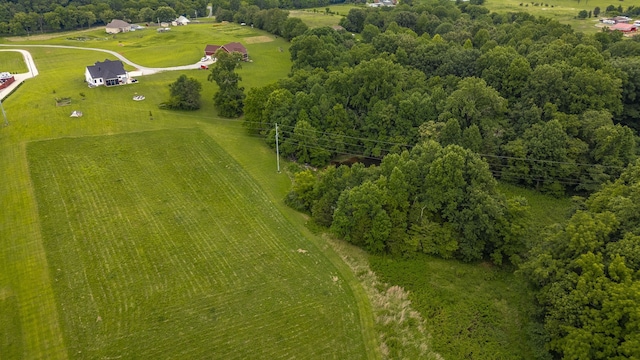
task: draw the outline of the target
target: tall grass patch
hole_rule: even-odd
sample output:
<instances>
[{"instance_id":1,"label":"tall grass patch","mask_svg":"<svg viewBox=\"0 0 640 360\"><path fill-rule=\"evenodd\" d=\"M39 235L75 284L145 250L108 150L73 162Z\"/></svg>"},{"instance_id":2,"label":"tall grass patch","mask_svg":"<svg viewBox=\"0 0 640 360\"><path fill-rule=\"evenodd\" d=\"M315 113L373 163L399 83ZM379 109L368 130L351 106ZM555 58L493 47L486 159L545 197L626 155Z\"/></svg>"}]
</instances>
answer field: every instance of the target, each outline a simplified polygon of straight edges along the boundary
<instances>
[{"instance_id":1,"label":"tall grass patch","mask_svg":"<svg viewBox=\"0 0 640 360\"><path fill-rule=\"evenodd\" d=\"M424 256L419 256L413 259L394 259L382 256L370 256L371 267L381 281L401 286L407 290L413 307L420 312L432 337L432 349L447 359L532 359L544 351L541 345L536 345L536 339L531 335L537 328L529 319L533 309L532 300L523 281L511 274L493 267L488 264L466 264L451 260L445 260Z\"/></svg>"},{"instance_id":2,"label":"tall grass patch","mask_svg":"<svg viewBox=\"0 0 640 360\"><path fill-rule=\"evenodd\" d=\"M259 186L230 156L209 137L199 130L176 129L107 136L57 139L30 143L27 151L42 227L43 240L67 350L72 357L93 358L121 357L126 358L338 358L356 359L365 357L357 305L345 280L320 251L299 233L267 198Z\"/></svg>"}]
</instances>

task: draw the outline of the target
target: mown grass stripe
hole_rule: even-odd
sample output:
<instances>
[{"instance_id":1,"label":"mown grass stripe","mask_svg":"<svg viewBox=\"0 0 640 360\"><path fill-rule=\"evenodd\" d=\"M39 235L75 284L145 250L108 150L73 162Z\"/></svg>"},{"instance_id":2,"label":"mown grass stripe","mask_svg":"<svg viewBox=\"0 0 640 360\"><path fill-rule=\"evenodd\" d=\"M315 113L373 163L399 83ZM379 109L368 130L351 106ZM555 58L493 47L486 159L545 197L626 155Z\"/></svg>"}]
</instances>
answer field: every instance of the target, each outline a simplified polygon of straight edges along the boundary
<instances>
[{"instance_id":1,"label":"mown grass stripe","mask_svg":"<svg viewBox=\"0 0 640 360\"><path fill-rule=\"evenodd\" d=\"M33 170L67 178L67 187L54 195L73 202L74 207L58 218L45 221L45 231L56 231L55 221L72 222L73 237L67 234L67 241L81 250L84 261L81 274L73 265L62 265L82 290L78 294L57 292L60 303L80 302L84 296L96 300L96 307L66 309L64 324L72 352L80 351L87 356L125 356L133 352L147 356L185 355L197 358L211 353L214 345L216 355L232 358L252 357L251 348L261 348L265 358L279 358L283 348L318 358L361 357L360 339L349 334L357 322L356 308L348 305L349 295L331 280L331 265L313 249L309 254L296 253L296 249L308 245L235 162L200 131L181 130L90 139L64 139L33 144L35 157L40 153L57 154L42 159ZM56 251L56 245L48 242L55 265L65 264L65 252ZM42 193L44 204L60 207L47 193ZM223 172L211 165L221 160L230 166ZM167 337L167 330L185 336ZM63 166L37 166L45 163ZM184 343L197 344L185 349Z\"/></svg>"}]
</instances>

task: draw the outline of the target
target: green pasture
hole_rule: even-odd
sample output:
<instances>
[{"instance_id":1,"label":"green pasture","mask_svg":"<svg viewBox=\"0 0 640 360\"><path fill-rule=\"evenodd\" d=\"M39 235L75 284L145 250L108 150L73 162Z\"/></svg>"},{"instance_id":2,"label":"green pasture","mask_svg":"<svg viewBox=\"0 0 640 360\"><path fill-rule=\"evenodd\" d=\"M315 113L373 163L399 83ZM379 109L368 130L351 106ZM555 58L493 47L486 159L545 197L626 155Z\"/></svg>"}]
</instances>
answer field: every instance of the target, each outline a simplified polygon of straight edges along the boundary
<instances>
[{"instance_id":1,"label":"green pasture","mask_svg":"<svg viewBox=\"0 0 640 360\"><path fill-rule=\"evenodd\" d=\"M247 172L213 140L200 130L180 129L96 137L68 138L29 143L28 158L41 220L43 240L67 350L84 358L136 357L153 358L250 358L259 351L261 358L299 357L303 355L318 358L364 358L366 353L359 328L358 313L348 286L326 257L282 216Z\"/></svg>"},{"instance_id":2,"label":"green pasture","mask_svg":"<svg viewBox=\"0 0 640 360\"><path fill-rule=\"evenodd\" d=\"M277 51L280 47L287 56L278 55L277 60L272 56L267 60L271 63L277 62L276 66L283 65L288 66L288 43L282 38L277 39L267 32L233 23L223 24L200 23L186 26L172 27L170 31L162 33L157 32L155 27L150 27L143 30L116 34L108 34L101 28L75 33L69 33L49 39L43 40L36 36L29 39L21 38L11 42L5 41L4 44L43 44L105 49L115 51L137 64L148 67L166 67L193 64L199 61L204 54L204 49L207 44L223 45L229 42L241 42L247 49L251 59L258 62L265 51ZM103 60L108 54L100 55L97 60Z\"/></svg>"},{"instance_id":3,"label":"green pasture","mask_svg":"<svg viewBox=\"0 0 640 360\"><path fill-rule=\"evenodd\" d=\"M21 53L12 51L2 51L1 52L2 48L0 48L0 72L19 73L25 73L29 71L24 61L24 59Z\"/></svg>"},{"instance_id":4,"label":"green pasture","mask_svg":"<svg viewBox=\"0 0 640 360\"><path fill-rule=\"evenodd\" d=\"M601 27L596 26L600 24L597 17L588 18L583 20L577 19L578 13L582 10L593 11L595 7L600 7L601 11L600 16L604 16L605 8L610 5L621 6L625 9L630 6L640 6L640 0L626 0L622 1L600 0L554 0L532 1L510 0L486 0L484 5L491 11L500 13L525 11L537 16L541 16L553 19L565 24L571 25L575 30L590 33L601 31Z\"/></svg>"},{"instance_id":5,"label":"green pasture","mask_svg":"<svg viewBox=\"0 0 640 360\"><path fill-rule=\"evenodd\" d=\"M316 355L322 358L379 358L370 304L354 275L322 240L304 228L304 218L281 203L291 183L286 175L275 172L275 156L261 141L246 134L239 121L217 118L211 99L217 87L206 80L208 71L166 72L138 78L140 83L112 88L88 88L84 82L84 68L107 55L93 51L22 46L33 54L40 73L3 101L10 125L0 129L0 171L3 175L0 194L0 358L103 358L118 351L129 355L146 354L177 358L246 357L250 353L261 358L303 358ZM248 45L254 63L243 63L241 85L247 88L272 82L287 75L290 65L288 53L273 42ZM157 109L169 95L168 85L182 74L199 79L203 86L203 108L196 112L176 112ZM149 67L153 50L133 60ZM56 98L71 97L70 106L56 106ZM74 214L60 211L61 204L75 204ZM69 118L73 110L82 111L83 118ZM145 101L132 101L133 95L145 95ZM61 185L51 192L53 183Z\"/></svg>"},{"instance_id":6,"label":"green pasture","mask_svg":"<svg viewBox=\"0 0 640 360\"><path fill-rule=\"evenodd\" d=\"M533 298L528 292L524 281L506 271L498 269L487 263L477 264L469 264L425 256L418 256L412 259L394 259L382 256L370 256L371 267L382 281L401 286L408 290L412 306L420 312L432 337L432 349L446 359L534 359L538 353L543 351L543 344L535 335L537 326L529 320L533 310Z\"/></svg>"}]
</instances>

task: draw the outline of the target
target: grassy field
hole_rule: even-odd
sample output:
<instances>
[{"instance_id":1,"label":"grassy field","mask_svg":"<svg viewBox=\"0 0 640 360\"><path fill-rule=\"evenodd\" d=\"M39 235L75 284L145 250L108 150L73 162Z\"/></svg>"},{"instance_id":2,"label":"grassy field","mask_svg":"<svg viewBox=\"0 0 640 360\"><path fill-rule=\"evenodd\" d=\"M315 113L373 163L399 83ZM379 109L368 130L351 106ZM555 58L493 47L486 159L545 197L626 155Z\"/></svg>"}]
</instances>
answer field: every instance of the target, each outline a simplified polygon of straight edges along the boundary
<instances>
[{"instance_id":1,"label":"grassy field","mask_svg":"<svg viewBox=\"0 0 640 360\"><path fill-rule=\"evenodd\" d=\"M75 33L68 33L51 38L47 36L34 36L28 39L23 37L11 38L4 44L43 44L98 48L116 51L135 63L148 67L165 67L192 64L197 63L204 54L204 49L207 44L215 44L222 45L229 42L240 42L245 45L251 58L256 62L266 62L273 63L277 59L272 56L267 58L260 58L265 54L264 49L271 49L274 54L281 47L287 55L288 43L282 39L277 39L268 33L233 23L223 25L206 23L171 28L169 32L159 33L152 27L139 31L109 35L104 32L104 28L97 28L92 30ZM106 54L100 56L97 60L104 60ZM280 60L283 56L279 54L276 58Z\"/></svg>"},{"instance_id":2,"label":"grassy field","mask_svg":"<svg viewBox=\"0 0 640 360\"><path fill-rule=\"evenodd\" d=\"M354 275L324 241L304 228L304 218L281 202L291 183L285 174L275 172L275 157L263 143L245 134L239 121L216 118L211 99L217 86L206 81L207 71L167 72L139 78L139 84L110 88L88 89L83 81L84 67L104 58L104 54L80 50L23 47L31 52L41 73L3 101L10 125L0 129L0 171L3 175L0 197L0 358L100 358L104 356L148 354L174 358L243 357L276 358L343 358L343 352L354 358L379 358L370 303ZM275 42L247 45L254 62L242 65L243 87L263 85L285 76L290 66L287 52L280 52ZM168 98L168 85L183 73L203 83L203 108L193 113L158 110L158 104ZM70 106L56 107L56 97L72 97ZM138 50L140 65L152 66L143 55L155 52ZM73 109L83 111L83 118L69 118ZM134 102L132 95L146 95L146 101ZM247 35L264 36L263 32L255 31ZM308 343L306 336L317 338Z\"/></svg>"},{"instance_id":3,"label":"grassy field","mask_svg":"<svg viewBox=\"0 0 640 360\"><path fill-rule=\"evenodd\" d=\"M0 51L0 72L21 73L25 73L29 71L24 61L22 54L18 52L10 51Z\"/></svg>"},{"instance_id":4,"label":"grassy field","mask_svg":"<svg viewBox=\"0 0 640 360\"><path fill-rule=\"evenodd\" d=\"M40 215L44 244L68 352L87 358L137 357L146 358L202 358L212 354L220 358L249 359L259 348L262 358L299 357L304 354L313 358L364 358L366 352L360 335L358 314L349 288L324 256L283 218L248 173L208 136L199 130L169 130L98 137L70 138L29 143L28 157Z\"/></svg>"},{"instance_id":5,"label":"grassy field","mask_svg":"<svg viewBox=\"0 0 640 360\"><path fill-rule=\"evenodd\" d=\"M601 31L597 17L588 18L583 20L575 19L581 10L593 11L595 7L600 7L603 17L605 8L610 5L621 6L625 9L630 6L640 6L640 0L627 0L623 1L601 0L556 0L534 1L508 0L486 0L484 6L492 11L500 13L525 11L537 16L542 16L556 20L561 23L571 25L575 30L588 33L592 33Z\"/></svg>"}]
</instances>

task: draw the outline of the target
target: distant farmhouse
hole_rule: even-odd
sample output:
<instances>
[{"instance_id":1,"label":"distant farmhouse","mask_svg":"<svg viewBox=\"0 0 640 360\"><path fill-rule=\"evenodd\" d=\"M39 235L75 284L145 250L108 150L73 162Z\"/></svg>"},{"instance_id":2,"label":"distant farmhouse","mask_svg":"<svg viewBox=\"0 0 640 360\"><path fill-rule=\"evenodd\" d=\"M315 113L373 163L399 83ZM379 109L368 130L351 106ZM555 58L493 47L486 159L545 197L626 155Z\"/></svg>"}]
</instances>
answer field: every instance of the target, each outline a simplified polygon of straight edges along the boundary
<instances>
[{"instance_id":1,"label":"distant farmhouse","mask_svg":"<svg viewBox=\"0 0 640 360\"><path fill-rule=\"evenodd\" d=\"M238 42L232 42L222 46L216 45L206 45L204 52L205 52L205 56L213 56L218 49L222 49L228 53L238 52L242 54L242 61L249 61L248 53L246 48L242 44Z\"/></svg>"},{"instance_id":2,"label":"distant farmhouse","mask_svg":"<svg viewBox=\"0 0 640 360\"><path fill-rule=\"evenodd\" d=\"M190 21L190 20L186 18L187 17L180 15L177 19L172 22L172 25L175 26L187 25Z\"/></svg>"},{"instance_id":3,"label":"distant farmhouse","mask_svg":"<svg viewBox=\"0 0 640 360\"><path fill-rule=\"evenodd\" d=\"M128 74L124 69L122 62L118 60L114 61L106 59L104 62L96 62L95 65L86 67L85 78L89 86L101 86L99 85L111 86L120 85L128 83Z\"/></svg>"},{"instance_id":4,"label":"distant farmhouse","mask_svg":"<svg viewBox=\"0 0 640 360\"><path fill-rule=\"evenodd\" d=\"M106 32L110 34L114 34L124 32L128 32L131 28L131 24L128 23L122 20L119 20L115 19L106 25Z\"/></svg>"},{"instance_id":5,"label":"distant farmhouse","mask_svg":"<svg viewBox=\"0 0 640 360\"><path fill-rule=\"evenodd\" d=\"M634 24L624 23L616 23L616 24L609 27L610 32L611 31L620 31L626 34L630 34L636 32L638 26Z\"/></svg>"}]
</instances>

